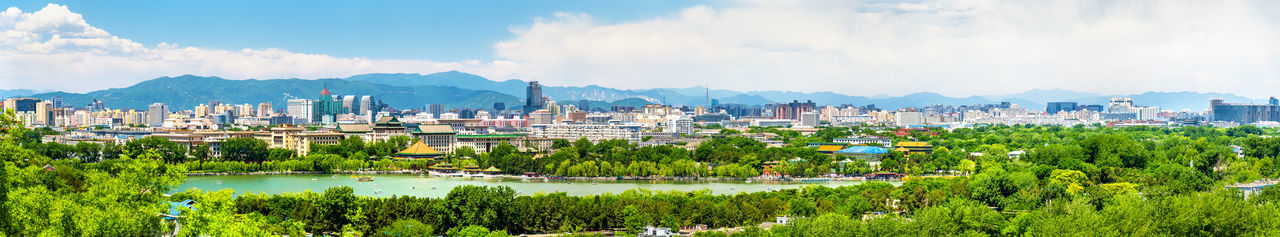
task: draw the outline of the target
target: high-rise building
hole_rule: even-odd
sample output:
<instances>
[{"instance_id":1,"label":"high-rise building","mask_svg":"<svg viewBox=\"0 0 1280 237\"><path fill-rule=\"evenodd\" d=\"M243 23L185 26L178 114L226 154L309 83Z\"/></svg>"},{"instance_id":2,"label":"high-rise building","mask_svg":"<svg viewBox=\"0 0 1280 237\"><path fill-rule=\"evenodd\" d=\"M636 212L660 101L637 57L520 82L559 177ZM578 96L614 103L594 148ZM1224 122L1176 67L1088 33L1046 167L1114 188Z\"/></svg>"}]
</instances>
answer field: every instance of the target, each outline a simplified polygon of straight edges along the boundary
<instances>
[{"instance_id":1,"label":"high-rise building","mask_svg":"<svg viewBox=\"0 0 1280 237\"><path fill-rule=\"evenodd\" d=\"M1151 106L1135 106L1131 98L1113 98L1110 102L1107 109L1107 113L1103 114L1104 119L1113 120L1122 120L1116 118L1123 118L1132 117L1139 120L1154 120L1158 119L1159 107Z\"/></svg>"},{"instance_id":2,"label":"high-rise building","mask_svg":"<svg viewBox=\"0 0 1280 237\"><path fill-rule=\"evenodd\" d=\"M683 117L672 119L667 122L667 127L665 132L677 133L682 134L690 134L695 132L693 126L693 120L687 117Z\"/></svg>"},{"instance_id":3,"label":"high-rise building","mask_svg":"<svg viewBox=\"0 0 1280 237\"><path fill-rule=\"evenodd\" d=\"M53 118L53 111L54 107L52 102L48 101L42 101L37 103L35 111L36 115L36 123L43 125L51 125Z\"/></svg>"},{"instance_id":4,"label":"high-rise building","mask_svg":"<svg viewBox=\"0 0 1280 237\"><path fill-rule=\"evenodd\" d=\"M816 112L803 112L800 117L800 126L807 127L811 128L819 126L819 118L820 114Z\"/></svg>"},{"instance_id":5,"label":"high-rise building","mask_svg":"<svg viewBox=\"0 0 1280 237\"><path fill-rule=\"evenodd\" d=\"M14 112L32 112L36 111L36 104L42 100L35 98L9 98L4 100L4 109L8 110L12 110Z\"/></svg>"},{"instance_id":6,"label":"high-rise building","mask_svg":"<svg viewBox=\"0 0 1280 237\"><path fill-rule=\"evenodd\" d=\"M526 103L523 110L525 114L540 109L544 109L544 99L541 88L540 84L536 81L530 81L527 88L527 92Z\"/></svg>"},{"instance_id":7,"label":"high-rise building","mask_svg":"<svg viewBox=\"0 0 1280 237\"><path fill-rule=\"evenodd\" d=\"M219 107L222 106L220 102L216 100L210 100L208 104L208 109L210 109L207 114L212 114L226 112L224 111L220 111Z\"/></svg>"},{"instance_id":8,"label":"high-rise building","mask_svg":"<svg viewBox=\"0 0 1280 237\"><path fill-rule=\"evenodd\" d=\"M903 127L916 125L920 125L924 124L924 119L921 112L909 111L900 111L895 114L896 116L896 122L898 126L903 126Z\"/></svg>"},{"instance_id":9,"label":"high-rise building","mask_svg":"<svg viewBox=\"0 0 1280 237\"><path fill-rule=\"evenodd\" d=\"M55 108L63 108L63 98L60 96L55 96L51 98L51 100L52 106Z\"/></svg>"},{"instance_id":10,"label":"high-rise building","mask_svg":"<svg viewBox=\"0 0 1280 237\"><path fill-rule=\"evenodd\" d=\"M340 101L326 88L321 92L319 97L313 102L312 121L326 124L336 123L338 114L344 114L342 102Z\"/></svg>"},{"instance_id":11,"label":"high-rise building","mask_svg":"<svg viewBox=\"0 0 1280 237\"><path fill-rule=\"evenodd\" d=\"M105 106L103 102L97 99L93 99L93 101L87 105L86 106L86 110L89 112L98 112L103 111L105 110Z\"/></svg>"},{"instance_id":12,"label":"high-rise building","mask_svg":"<svg viewBox=\"0 0 1280 237\"><path fill-rule=\"evenodd\" d=\"M152 103L148 108L146 115L146 123L151 126L156 127L162 126L169 113L167 106L161 103Z\"/></svg>"},{"instance_id":13,"label":"high-rise building","mask_svg":"<svg viewBox=\"0 0 1280 237\"><path fill-rule=\"evenodd\" d=\"M1045 112L1049 114L1056 114L1062 111L1070 112L1075 111L1078 106L1077 102L1048 102L1046 107Z\"/></svg>"},{"instance_id":14,"label":"high-rise building","mask_svg":"<svg viewBox=\"0 0 1280 237\"><path fill-rule=\"evenodd\" d=\"M1078 105L1076 110L1086 110L1092 112L1103 112L1103 106L1101 105Z\"/></svg>"},{"instance_id":15,"label":"high-rise building","mask_svg":"<svg viewBox=\"0 0 1280 237\"><path fill-rule=\"evenodd\" d=\"M428 110L433 116L433 118L440 118L441 114L445 113L445 106L442 104L429 104L428 106Z\"/></svg>"},{"instance_id":16,"label":"high-rise building","mask_svg":"<svg viewBox=\"0 0 1280 237\"><path fill-rule=\"evenodd\" d=\"M273 114L274 109L270 103L260 103L259 105L258 103L257 113L257 117L268 118L266 117L271 117Z\"/></svg>"},{"instance_id":17,"label":"high-rise building","mask_svg":"<svg viewBox=\"0 0 1280 237\"><path fill-rule=\"evenodd\" d=\"M493 106L495 113L499 113L504 110L506 109L506 107L505 103L501 102L495 102Z\"/></svg>"},{"instance_id":18,"label":"high-rise building","mask_svg":"<svg viewBox=\"0 0 1280 237\"><path fill-rule=\"evenodd\" d=\"M373 96L366 95L359 97L358 106L357 112L352 112L361 115L369 115L376 114L378 109L374 100L373 102Z\"/></svg>"},{"instance_id":19,"label":"high-rise building","mask_svg":"<svg viewBox=\"0 0 1280 237\"><path fill-rule=\"evenodd\" d=\"M1211 100L1211 109L1213 116L1212 121L1227 121L1236 122L1242 124L1247 124L1262 121L1280 121L1280 105L1270 104L1252 104L1226 103L1220 98L1215 98ZM1270 102L1275 103L1274 98Z\"/></svg>"},{"instance_id":20,"label":"high-rise building","mask_svg":"<svg viewBox=\"0 0 1280 237\"><path fill-rule=\"evenodd\" d=\"M294 123L299 124L306 124L312 122L313 109L312 100L304 99L289 99L287 103L286 113L294 118Z\"/></svg>"}]
</instances>

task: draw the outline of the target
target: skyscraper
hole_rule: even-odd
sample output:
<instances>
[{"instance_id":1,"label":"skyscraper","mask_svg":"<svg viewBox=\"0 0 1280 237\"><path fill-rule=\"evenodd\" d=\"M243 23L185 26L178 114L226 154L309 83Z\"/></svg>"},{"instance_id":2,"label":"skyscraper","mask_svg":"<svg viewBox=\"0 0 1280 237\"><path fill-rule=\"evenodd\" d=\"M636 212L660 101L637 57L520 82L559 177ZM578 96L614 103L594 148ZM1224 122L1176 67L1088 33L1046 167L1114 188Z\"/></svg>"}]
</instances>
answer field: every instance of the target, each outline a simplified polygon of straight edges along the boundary
<instances>
[{"instance_id":1,"label":"skyscraper","mask_svg":"<svg viewBox=\"0 0 1280 237\"><path fill-rule=\"evenodd\" d=\"M54 107L52 102L48 101L42 101L37 103L35 111L36 115L36 120L37 124L46 125L52 124L53 116L52 112Z\"/></svg>"},{"instance_id":2,"label":"skyscraper","mask_svg":"<svg viewBox=\"0 0 1280 237\"><path fill-rule=\"evenodd\" d=\"M213 114L225 112L226 111L218 111L218 107L221 105L219 101L215 100L210 100L208 104L208 110L209 108L208 114Z\"/></svg>"},{"instance_id":3,"label":"skyscraper","mask_svg":"<svg viewBox=\"0 0 1280 237\"><path fill-rule=\"evenodd\" d=\"M499 113L504 110L506 109L506 107L505 103L501 102L495 102L493 106L495 113Z\"/></svg>"},{"instance_id":4,"label":"skyscraper","mask_svg":"<svg viewBox=\"0 0 1280 237\"><path fill-rule=\"evenodd\" d=\"M335 98L330 91L326 87L321 93L317 100L313 102L313 109L311 118L313 122L318 122L327 124L336 122L337 118L337 115L344 113L342 103Z\"/></svg>"},{"instance_id":5,"label":"skyscraper","mask_svg":"<svg viewBox=\"0 0 1280 237\"><path fill-rule=\"evenodd\" d=\"M1209 101L1213 116L1212 121L1227 121L1236 122L1243 125L1261 121L1280 121L1280 106L1275 105L1276 101L1273 97L1269 104L1254 104L1232 103L1226 103L1220 98L1214 98Z\"/></svg>"},{"instance_id":6,"label":"skyscraper","mask_svg":"<svg viewBox=\"0 0 1280 237\"><path fill-rule=\"evenodd\" d=\"M304 99L291 99L287 101L288 105L286 110L287 114L294 118L294 123L301 124L306 124L312 122L312 116L313 112L312 100Z\"/></svg>"},{"instance_id":7,"label":"skyscraper","mask_svg":"<svg viewBox=\"0 0 1280 237\"><path fill-rule=\"evenodd\" d=\"M164 121L167 117L169 112L166 105L159 103L152 103L148 108L146 115L146 123L151 126L156 127L162 126Z\"/></svg>"},{"instance_id":8,"label":"skyscraper","mask_svg":"<svg viewBox=\"0 0 1280 237\"><path fill-rule=\"evenodd\" d=\"M260 103L257 107L257 117L262 117L264 118L272 116L274 110L271 104L269 103Z\"/></svg>"},{"instance_id":9,"label":"skyscraper","mask_svg":"<svg viewBox=\"0 0 1280 237\"><path fill-rule=\"evenodd\" d=\"M428 106L428 110L433 116L433 118L440 118L441 114L445 113L445 106L442 104L429 104Z\"/></svg>"},{"instance_id":10,"label":"skyscraper","mask_svg":"<svg viewBox=\"0 0 1280 237\"><path fill-rule=\"evenodd\" d=\"M526 103L523 110L525 114L540 109L544 108L544 101L540 84L536 81L530 81L527 88L527 92Z\"/></svg>"},{"instance_id":11,"label":"skyscraper","mask_svg":"<svg viewBox=\"0 0 1280 237\"><path fill-rule=\"evenodd\" d=\"M13 112L21 112L36 111L36 104L42 100L35 98L8 98L10 99L5 99L4 106L6 110L13 110Z\"/></svg>"},{"instance_id":12,"label":"skyscraper","mask_svg":"<svg viewBox=\"0 0 1280 237\"><path fill-rule=\"evenodd\" d=\"M1058 112L1065 111L1070 112L1075 111L1078 106L1077 102L1049 102L1046 107L1045 112L1049 114L1057 114Z\"/></svg>"}]
</instances>

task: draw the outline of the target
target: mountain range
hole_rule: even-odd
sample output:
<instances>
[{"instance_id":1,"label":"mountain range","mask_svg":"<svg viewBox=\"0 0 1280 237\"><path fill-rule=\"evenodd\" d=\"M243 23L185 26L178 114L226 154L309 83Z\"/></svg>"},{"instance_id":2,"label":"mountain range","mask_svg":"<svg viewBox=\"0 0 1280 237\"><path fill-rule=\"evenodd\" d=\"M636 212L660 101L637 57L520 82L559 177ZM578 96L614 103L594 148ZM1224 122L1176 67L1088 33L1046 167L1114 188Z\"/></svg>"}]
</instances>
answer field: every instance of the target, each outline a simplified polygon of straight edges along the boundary
<instances>
[{"instance_id":1,"label":"mountain range","mask_svg":"<svg viewBox=\"0 0 1280 237\"><path fill-rule=\"evenodd\" d=\"M49 92L43 93L27 90L0 90L0 97L28 96L46 99L60 95L66 103L77 106L86 104L95 99L106 101L108 107L143 109L156 101L177 109L186 109L215 100L228 104L271 102L277 108L283 108L287 98L315 98L321 90L328 88L336 95L371 95L389 105L400 109L423 108L426 104L439 103L449 108L492 108L493 103L500 102L513 109L522 105L528 82L516 79L498 81L458 71L423 74L393 74L379 73L358 75L337 79L300 79L236 80L188 75L152 79L124 88L115 88L83 93ZM830 92L759 91L738 91L706 88L701 86L685 88L619 89L595 85L577 86L542 85L543 95L563 104L575 104L582 100L590 101L591 106L605 108L616 105L639 107L649 103L660 103L691 106L707 105L712 98L724 104L761 105L771 103L797 101L812 101L821 105L875 105L879 108L890 109L927 106L936 104L951 105L993 104L1005 101L1035 110L1042 110L1047 102L1064 101L1105 105L1112 98L1123 97L1132 98L1137 105L1158 106L1166 110L1205 110L1210 98L1223 98L1229 102L1252 102L1251 98L1225 93L1176 92L1150 92L1126 95L1106 95L1057 89L1033 90L1015 94L960 97L951 97L929 92L920 92L899 96L856 96Z\"/></svg>"}]
</instances>

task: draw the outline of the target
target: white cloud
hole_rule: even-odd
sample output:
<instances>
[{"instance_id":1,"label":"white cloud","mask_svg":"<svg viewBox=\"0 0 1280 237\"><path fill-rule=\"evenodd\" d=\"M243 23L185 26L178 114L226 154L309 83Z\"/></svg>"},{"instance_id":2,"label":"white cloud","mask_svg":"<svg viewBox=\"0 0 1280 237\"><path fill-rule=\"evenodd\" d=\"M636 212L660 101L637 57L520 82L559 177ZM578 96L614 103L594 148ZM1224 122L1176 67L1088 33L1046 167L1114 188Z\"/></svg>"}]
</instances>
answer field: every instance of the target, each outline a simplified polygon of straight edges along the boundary
<instances>
[{"instance_id":1,"label":"white cloud","mask_svg":"<svg viewBox=\"0 0 1280 237\"><path fill-rule=\"evenodd\" d=\"M274 49L223 50L181 46L170 42L149 46L116 37L92 25L64 6L53 4L30 14L13 7L0 13L0 87L81 91L127 86L149 78L187 74L205 75L236 79L259 78L329 78L376 72L429 73L456 69L498 79L515 77L539 80L552 85L599 85L624 88L683 87L710 83L714 89L828 91L858 95L891 94L931 91L957 96L1010 93L1035 88L1058 88L1107 93L1186 90L1240 93L1251 96L1269 96L1280 83L1280 16L1280 3L1265 1L1004 1L995 0L854 2L853 1L732 1L717 7L695 6L657 18L604 24L583 13L561 13L512 28L515 37L494 44L496 60L449 62L336 57Z\"/></svg>"},{"instance_id":2,"label":"white cloud","mask_svg":"<svg viewBox=\"0 0 1280 237\"><path fill-rule=\"evenodd\" d=\"M0 13L0 88L48 89L81 92L113 87L123 87L155 77L188 74L215 76L233 79L268 78L323 78L342 77L363 73L386 72L406 72L429 73L451 70L472 71L487 75L504 76L495 72L488 64L476 61L452 62L436 62L421 60L386 60L363 58L341 58L320 54L297 53L275 48L261 49L244 49L236 51L183 47L169 43L161 43L152 47L114 36L85 22L82 16L61 5L51 4L35 12L25 13L14 7Z\"/></svg>"},{"instance_id":3,"label":"white cloud","mask_svg":"<svg viewBox=\"0 0 1280 237\"><path fill-rule=\"evenodd\" d=\"M838 1L776 1L738 2L722 8L692 7L671 16L614 24L602 24L583 14L559 14L513 31L518 36L495 45L498 56L536 70L521 71L554 83L569 84L593 83L628 88L701 85L706 82L717 88L755 90L832 91L857 95L890 94L897 95L920 91L933 91L956 96L1009 93L1036 88L1058 88L1107 93L1183 90L1233 92L1254 96L1270 95L1280 83L1280 20L1273 14L1280 11L1280 4L1268 1L998 1L972 0L874 3Z\"/></svg>"}]
</instances>

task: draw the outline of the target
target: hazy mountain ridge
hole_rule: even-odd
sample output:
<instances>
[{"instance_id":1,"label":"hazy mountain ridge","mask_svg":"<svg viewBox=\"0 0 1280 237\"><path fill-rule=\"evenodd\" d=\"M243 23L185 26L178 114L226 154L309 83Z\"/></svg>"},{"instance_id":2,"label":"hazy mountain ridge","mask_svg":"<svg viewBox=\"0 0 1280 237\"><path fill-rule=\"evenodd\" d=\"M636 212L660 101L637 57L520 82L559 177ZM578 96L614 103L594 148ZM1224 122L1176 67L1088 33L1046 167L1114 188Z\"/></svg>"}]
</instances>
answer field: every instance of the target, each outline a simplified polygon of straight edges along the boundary
<instances>
[{"instance_id":1,"label":"hazy mountain ridge","mask_svg":"<svg viewBox=\"0 0 1280 237\"><path fill-rule=\"evenodd\" d=\"M277 109L285 108L287 99L299 98L312 99L319 98L319 92L326 88L336 95L371 95L389 105L400 109L421 108L428 102L446 104L449 108L465 107L490 108L493 102L502 102L510 104L518 104L518 97L492 91L466 89L448 86L392 86L348 80L331 79L304 80L300 79L242 80L229 80L216 77L203 77L188 75L176 77L163 77L142 82L129 87L108 89L84 93L74 93L58 92L37 94L32 96L46 99L60 95L68 105L80 107L95 99L103 100L109 108L144 110L151 104L157 102L167 104L171 110L190 109L199 104L206 104L212 99L224 104L237 104L269 102Z\"/></svg>"},{"instance_id":2,"label":"hazy mountain ridge","mask_svg":"<svg viewBox=\"0 0 1280 237\"><path fill-rule=\"evenodd\" d=\"M426 74L385 73L365 74L338 79L301 79L235 80L187 75L152 79L126 88L115 88L84 93L51 92L31 95L40 98L62 96L68 105L82 106L93 99L106 100L109 107L144 109L151 103L158 102L184 109L213 100L231 104L270 102L277 108L284 108L286 94L299 98L315 98L325 86L338 95L373 95L393 107L403 109L420 108L429 103L441 103L450 108L491 108L494 102L501 102L514 109L524 104L527 82L516 79L497 81L480 76L456 71ZM930 92L920 92L899 96L854 96L835 92L751 91L744 92L720 89L710 90L702 86L683 88L663 88L628 90L591 85L576 87L556 86L543 84L543 95L562 103L588 99L593 107L618 105L631 106L647 103L662 103L693 106L708 104L708 99L714 99L724 104L757 105L811 100L819 105L875 105L879 108L894 109L905 107L920 107L938 104L951 106L982 104L994 104L1007 101L1032 110L1043 110L1047 102L1072 101L1081 104L1106 104L1111 98L1120 97L1132 98L1137 105L1159 106L1163 109L1200 111L1206 109L1210 98L1224 98L1227 102L1250 103L1264 103L1266 101L1225 93L1175 92L1150 92L1128 95L1107 95L1058 89L1038 89L1014 94L959 97L952 97ZM31 90L0 90L0 95L7 97L19 96Z\"/></svg>"}]
</instances>

